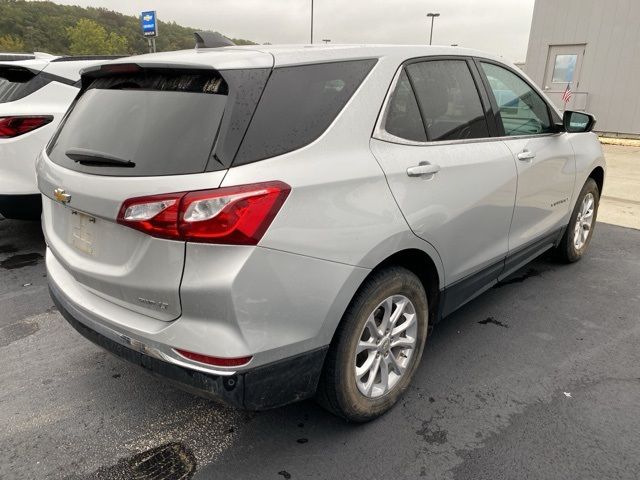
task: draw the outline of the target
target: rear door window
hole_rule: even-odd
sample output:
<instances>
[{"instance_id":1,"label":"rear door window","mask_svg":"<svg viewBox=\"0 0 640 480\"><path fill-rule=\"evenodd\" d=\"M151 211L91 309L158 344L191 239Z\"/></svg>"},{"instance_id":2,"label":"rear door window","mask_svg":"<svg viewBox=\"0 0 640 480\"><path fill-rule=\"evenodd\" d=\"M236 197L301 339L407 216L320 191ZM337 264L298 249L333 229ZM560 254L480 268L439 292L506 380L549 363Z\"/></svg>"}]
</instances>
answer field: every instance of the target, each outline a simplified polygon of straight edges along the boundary
<instances>
[{"instance_id":1,"label":"rear door window","mask_svg":"<svg viewBox=\"0 0 640 480\"><path fill-rule=\"evenodd\" d=\"M234 165L245 164L279 155L301 148L318 138L329 126L344 107L377 61L373 59L275 68L273 70L235 160Z\"/></svg>"},{"instance_id":2,"label":"rear door window","mask_svg":"<svg viewBox=\"0 0 640 480\"><path fill-rule=\"evenodd\" d=\"M91 174L118 176L154 176L199 173L204 171L211 153L227 100L228 86L218 73L183 73L175 70L169 73L146 72L98 78L93 81L75 104L47 149L52 161L67 168Z\"/></svg>"},{"instance_id":3,"label":"rear door window","mask_svg":"<svg viewBox=\"0 0 640 480\"><path fill-rule=\"evenodd\" d=\"M415 91L426 128L429 141L471 139L489 137L489 131L483 108L477 88L466 60L432 60L410 64L406 67L407 72Z\"/></svg>"}]
</instances>

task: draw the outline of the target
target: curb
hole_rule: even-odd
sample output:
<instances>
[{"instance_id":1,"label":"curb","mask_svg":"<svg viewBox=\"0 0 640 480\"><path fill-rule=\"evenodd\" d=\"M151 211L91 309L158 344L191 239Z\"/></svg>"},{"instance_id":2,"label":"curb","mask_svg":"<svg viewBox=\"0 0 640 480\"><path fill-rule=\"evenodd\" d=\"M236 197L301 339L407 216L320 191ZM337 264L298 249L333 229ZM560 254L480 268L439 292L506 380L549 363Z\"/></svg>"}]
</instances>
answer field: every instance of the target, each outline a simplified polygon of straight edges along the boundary
<instances>
[{"instance_id":1,"label":"curb","mask_svg":"<svg viewBox=\"0 0 640 480\"><path fill-rule=\"evenodd\" d=\"M640 147L640 140L630 139L619 138L605 137L599 137L600 143L607 145L627 146L636 147Z\"/></svg>"}]
</instances>

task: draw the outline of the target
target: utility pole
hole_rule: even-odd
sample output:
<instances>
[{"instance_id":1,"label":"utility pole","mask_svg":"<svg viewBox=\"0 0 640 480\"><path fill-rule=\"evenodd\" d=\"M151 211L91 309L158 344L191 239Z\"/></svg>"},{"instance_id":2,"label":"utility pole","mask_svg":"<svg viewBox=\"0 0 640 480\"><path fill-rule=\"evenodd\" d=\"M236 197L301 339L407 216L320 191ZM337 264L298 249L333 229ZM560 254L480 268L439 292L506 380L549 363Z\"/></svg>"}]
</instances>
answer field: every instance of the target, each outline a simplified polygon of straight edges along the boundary
<instances>
[{"instance_id":1,"label":"utility pole","mask_svg":"<svg viewBox=\"0 0 640 480\"><path fill-rule=\"evenodd\" d=\"M428 12L427 17L431 17L431 28L430 32L429 45L432 45L433 33L434 24L434 20L435 18L440 16L440 13L429 13Z\"/></svg>"},{"instance_id":2,"label":"utility pole","mask_svg":"<svg viewBox=\"0 0 640 480\"><path fill-rule=\"evenodd\" d=\"M311 0L311 35L310 33L311 42L309 43L313 44L313 31L314 13L314 0Z\"/></svg>"}]
</instances>

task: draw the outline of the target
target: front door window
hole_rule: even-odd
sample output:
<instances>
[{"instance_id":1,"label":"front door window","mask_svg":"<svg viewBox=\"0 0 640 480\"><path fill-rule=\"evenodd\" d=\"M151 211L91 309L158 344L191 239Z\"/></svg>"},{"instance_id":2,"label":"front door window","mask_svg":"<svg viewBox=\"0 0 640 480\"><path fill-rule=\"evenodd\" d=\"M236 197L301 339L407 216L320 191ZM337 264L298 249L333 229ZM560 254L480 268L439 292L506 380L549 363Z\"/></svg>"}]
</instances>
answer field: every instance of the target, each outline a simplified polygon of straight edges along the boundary
<instances>
[{"instance_id":1,"label":"front door window","mask_svg":"<svg viewBox=\"0 0 640 480\"><path fill-rule=\"evenodd\" d=\"M506 136L514 136L531 135L552 133L554 130L547 105L540 95L536 92L523 80L517 75L506 69L490 63L481 62L481 66L487 78L499 109L499 118L503 125Z\"/></svg>"}]
</instances>

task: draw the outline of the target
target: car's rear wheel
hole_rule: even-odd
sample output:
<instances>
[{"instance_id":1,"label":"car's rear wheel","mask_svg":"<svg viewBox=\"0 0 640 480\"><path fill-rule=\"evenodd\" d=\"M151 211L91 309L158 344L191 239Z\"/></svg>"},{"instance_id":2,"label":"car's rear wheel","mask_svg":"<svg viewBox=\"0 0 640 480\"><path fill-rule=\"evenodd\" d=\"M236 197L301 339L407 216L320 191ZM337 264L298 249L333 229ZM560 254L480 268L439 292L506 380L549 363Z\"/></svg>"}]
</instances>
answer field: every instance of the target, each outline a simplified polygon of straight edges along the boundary
<instances>
[{"instance_id":1,"label":"car's rear wheel","mask_svg":"<svg viewBox=\"0 0 640 480\"><path fill-rule=\"evenodd\" d=\"M317 398L325 408L350 421L363 422L371 420L383 414L395 404L409 385L421 358L427 334L428 316L427 298L421 282L412 272L400 267L392 267L375 273L367 279L354 298L342 319L326 358Z\"/></svg>"},{"instance_id":2,"label":"car's rear wheel","mask_svg":"<svg viewBox=\"0 0 640 480\"><path fill-rule=\"evenodd\" d=\"M556 249L557 256L561 260L569 263L578 261L582 257L586 251L592 238L597 216L600 194L597 184L592 178L589 178L583 187L581 191L571 216L570 221L560 243Z\"/></svg>"}]
</instances>

